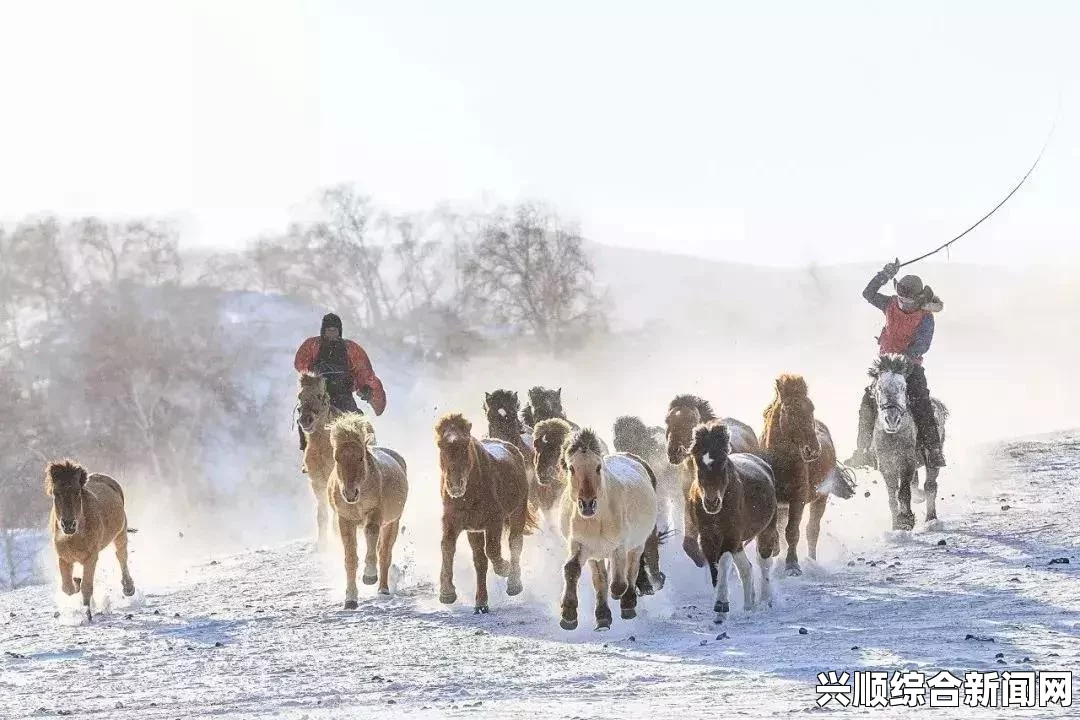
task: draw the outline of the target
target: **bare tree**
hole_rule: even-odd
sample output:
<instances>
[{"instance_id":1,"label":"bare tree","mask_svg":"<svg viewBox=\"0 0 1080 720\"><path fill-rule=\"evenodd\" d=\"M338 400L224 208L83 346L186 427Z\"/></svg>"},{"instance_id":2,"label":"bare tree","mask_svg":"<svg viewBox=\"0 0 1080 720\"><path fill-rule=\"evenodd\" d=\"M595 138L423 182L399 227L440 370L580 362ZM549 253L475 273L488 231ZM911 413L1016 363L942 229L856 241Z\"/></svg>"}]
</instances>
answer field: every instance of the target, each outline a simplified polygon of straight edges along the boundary
<instances>
[{"instance_id":1,"label":"bare tree","mask_svg":"<svg viewBox=\"0 0 1080 720\"><path fill-rule=\"evenodd\" d=\"M536 204L523 204L510 212L502 211L491 217L481 230L480 238L471 250L465 268L467 302L480 310L494 322L508 324L512 329L530 334L550 347L556 347L568 338L597 323L601 316L599 299L592 289L593 267L583 247L584 241L575 228L561 220L554 212Z\"/></svg>"}]
</instances>

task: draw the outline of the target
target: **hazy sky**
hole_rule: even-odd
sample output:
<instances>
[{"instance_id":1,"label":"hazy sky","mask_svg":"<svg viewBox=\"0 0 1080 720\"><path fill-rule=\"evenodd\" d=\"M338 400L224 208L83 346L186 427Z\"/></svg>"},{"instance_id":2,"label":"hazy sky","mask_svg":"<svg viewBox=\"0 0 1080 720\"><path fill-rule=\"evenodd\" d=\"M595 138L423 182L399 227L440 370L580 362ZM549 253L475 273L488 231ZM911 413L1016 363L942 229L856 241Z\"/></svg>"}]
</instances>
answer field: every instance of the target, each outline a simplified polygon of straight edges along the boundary
<instances>
[{"instance_id":1,"label":"hazy sky","mask_svg":"<svg viewBox=\"0 0 1080 720\"><path fill-rule=\"evenodd\" d=\"M944 242L986 212L1017 182L1042 145L1061 99L1057 131L1039 169L1003 210L955 248L955 260L1002 262L1080 262L1080 3L912 2L481 2L474 0L435 2L27 2L0 0L0 217L10 220L32 212L119 214L167 213L183 220L191 244L227 246L281 226L320 186L348 180L391 208L412 209L448 200L544 198L579 220L593 240L762 263L882 261Z\"/></svg>"}]
</instances>

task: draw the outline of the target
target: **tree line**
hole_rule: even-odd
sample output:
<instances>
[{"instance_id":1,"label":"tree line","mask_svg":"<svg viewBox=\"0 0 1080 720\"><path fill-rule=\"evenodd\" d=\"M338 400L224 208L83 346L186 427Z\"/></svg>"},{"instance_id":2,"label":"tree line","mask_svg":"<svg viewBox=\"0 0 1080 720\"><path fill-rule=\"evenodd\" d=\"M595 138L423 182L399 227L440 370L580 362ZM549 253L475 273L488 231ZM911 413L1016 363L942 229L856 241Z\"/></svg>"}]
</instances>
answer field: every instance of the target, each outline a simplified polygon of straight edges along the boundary
<instances>
[{"instance_id":1,"label":"tree line","mask_svg":"<svg viewBox=\"0 0 1080 720\"><path fill-rule=\"evenodd\" d=\"M228 322L222 306L235 292L279 296L342 314L350 335L374 340L392 352L411 353L424 362L448 362L509 343L562 352L607 329L603 295L594 290L593 269L580 233L548 207L532 203L464 215L444 207L408 214L389 214L349 186L338 186L321 192L317 217L251 241L237 251L215 254L194 262L183 252L177 226L156 218L114 222L92 217L72 220L46 215L0 228L0 446L0 566L0 586L16 586L32 579L33 570L17 553L19 529L40 527L49 506L41 487L44 461L66 455L121 474L128 471L186 494L192 502L211 501L220 490L206 485L202 468L216 448L256 448L282 432L279 399L261 397L250 388L265 363L263 328ZM257 483L295 482L293 465L270 459L250 472Z\"/></svg>"}]
</instances>

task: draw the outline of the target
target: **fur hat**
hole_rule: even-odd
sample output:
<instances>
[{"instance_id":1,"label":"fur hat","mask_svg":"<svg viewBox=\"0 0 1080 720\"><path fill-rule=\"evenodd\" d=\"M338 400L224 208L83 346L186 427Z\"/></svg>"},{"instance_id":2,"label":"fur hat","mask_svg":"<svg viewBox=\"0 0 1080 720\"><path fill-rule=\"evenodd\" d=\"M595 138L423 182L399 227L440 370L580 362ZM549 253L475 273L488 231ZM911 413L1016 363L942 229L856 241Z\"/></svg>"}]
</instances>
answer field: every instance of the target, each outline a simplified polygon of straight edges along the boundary
<instances>
[{"instance_id":1,"label":"fur hat","mask_svg":"<svg viewBox=\"0 0 1080 720\"><path fill-rule=\"evenodd\" d=\"M339 316L333 313L328 313L323 317L320 331L320 335L324 334L326 329L332 327L338 328L339 333L339 337L343 336L342 322Z\"/></svg>"}]
</instances>

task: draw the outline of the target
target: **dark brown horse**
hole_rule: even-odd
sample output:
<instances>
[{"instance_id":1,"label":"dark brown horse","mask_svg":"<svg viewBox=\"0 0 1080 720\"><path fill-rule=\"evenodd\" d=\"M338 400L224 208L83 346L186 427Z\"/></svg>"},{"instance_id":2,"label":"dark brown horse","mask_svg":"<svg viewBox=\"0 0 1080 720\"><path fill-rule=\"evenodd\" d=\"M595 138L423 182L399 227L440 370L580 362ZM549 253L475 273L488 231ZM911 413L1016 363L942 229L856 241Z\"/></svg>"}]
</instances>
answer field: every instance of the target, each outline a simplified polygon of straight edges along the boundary
<instances>
[{"instance_id":1,"label":"dark brown horse","mask_svg":"<svg viewBox=\"0 0 1080 720\"><path fill-rule=\"evenodd\" d=\"M554 503L554 498L546 497L545 489L536 484L533 462L535 453L533 445L533 431L531 427L526 427L520 417L520 406L517 392L503 389L498 389L492 392L486 392L483 407L488 423L487 437L505 441L517 447L524 457L529 484L529 501L534 513L539 510L547 511Z\"/></svg>"},{"instance_id":2,"label":"dark brown horse","mask_svg":"<svg viewBox=\"0 0 1080 720\"><path fill-rule=\"evenodd\" d=\"M522 412L522 417L526 426L532 428L541 421L556 418L560 418L568 421L574 430L580 429L578 425L568 420L562 405L562 398L561 394L562 388L550 389L539 386L534 386L527 391L529 401Z\"/></svg>"},{"instance_id":3,"label":"dark brown horse","mask_svg":"<svg viewBox=\"0 0 1080 720\"><path fill-rule=\"evenodd\" d=\"M772 562L778 543L776 524L776 494L773 473L768 464L760 457L743 453L732 453L729 430L721 420L713 420L696 428L690 452L694 478L690 491L690 498L696 517L701 547L707 561L715 591L714 610L717 614L715 622L721 623L729 611L727 576L732 561L738 570L744 590L744 607L748 610L754 606L753 580L751 564L744 551L744 546L756 537L761 566L763 599L770 604L772 599L770 576Z\"/></svg>"},{"instance_id":4,"label":"dark brown horse","mask_svg":"<svg viewBox=\"0 0 1080 720\"><path fill-rule=\"evenodd\" d=\"M443 507L441 551L440 602L451 605L458 598L453 583L453 565L457 539L463 531L467 532L472 551L477 580L474 612L488 613L487 571L489 559L496 575L507 577L507 594L513 596L522 592L520 559L524 534L536 529L536 522L528 506L528 487L524 457L515 446L505 441L487 438L479 440L471 436L472 424L460 414L446 414L435 425L435 438L439 453ZM508 531L510 560L503 558L501 541L504 529Z\"/></svg>"},{"instance_id":5,"label":"dark brown horse","mask_svg":"<svg viewBox=\"0 0 1080 720\"><path fill-rule=\"evenodd\" d=\"M786 549L786 571L788 575L801 575L802 571L798 561L797 550L804 507L809 503L811 507L807 535L810 557L815 560L821 520L827 506L830 493L848 499L854 491L850 478L837 464L835 446L828 428L814 417L814 405L808 396L807 384L803 376L784 374L776 379L774 400L765 411L762 437L763 455L772 468L775 476L778 507L778 526L784 527Z\"/></svg>"},{"instance_id":6,"label":"dark brown horse","mask_svg":"<svg viewBox=\"0 0 1080 720\"><path fill-rule=\"evenodd\" d=\"M683 534L683 549L698 567L704 567L706 562L700 548L695 514L689 501L689 492L693 479L693 471L689 461L694 429L697 425L717 419L710 403L697 396L688 394L675 397L670 404L665 418L667 453L670 464L679 466L684 525ZM750 426L732 418L724 418L720 421L727 427L731 438L732 451L741 453L758 451L759 447L758 439Z\"/></svg>"}]
</instances>

